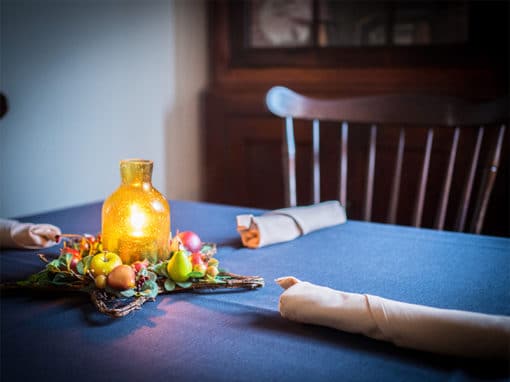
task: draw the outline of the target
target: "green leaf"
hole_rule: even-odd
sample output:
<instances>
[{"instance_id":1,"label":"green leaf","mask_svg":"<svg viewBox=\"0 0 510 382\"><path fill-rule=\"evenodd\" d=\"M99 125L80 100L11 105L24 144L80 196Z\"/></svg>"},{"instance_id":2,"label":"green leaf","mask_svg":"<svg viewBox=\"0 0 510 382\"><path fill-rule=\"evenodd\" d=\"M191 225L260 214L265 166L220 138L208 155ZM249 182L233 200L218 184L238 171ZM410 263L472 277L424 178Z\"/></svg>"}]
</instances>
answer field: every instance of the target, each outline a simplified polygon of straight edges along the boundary
<instances>
[{"instance_id":1,"label":"green leaf","mask_svg":"<svg viewBox=\"0 0 510 382\"><path fill-rule=\"evenodd\" d=\"M50 272L46 269L42 271L29 276L26 280L29 284L37 284L47 282L50 280Z\"/></svg>"},{"instance_id":2,"label":"green leaf","mask_svg":"<svg viewBox=\"0 0 510 382\"><path fill-rule=\"evenodd\" d=\"M165 290L170 292L174 290L176 286L175 282L173 280L167 279L166 281L165 279L164 288Z\"/></svg>"},{"instance_id":3,"label":"green leaf","mask_svg":"<svg viewBox=\"0 0 510 382\"><path fill-rule=\"evenodd\" d=\"M200 278L204 277L205 273L203 272L194 271L194 272L189 273L188 276L190 278Z\"/></svg>"},{"instance_id":4,"label":"green leaf","mask_svg":"<svg viewBox=\"0 0 510 382\"><path fill-rule=\"evenodd\" d=\"M133 289L126 289L128 290L121 291L120 294L121 295L124 297L133 297L135 294L135 290Z\"/></svg>"},{"instance_id":5,"label":"green leaf","mask_svg":"<svg viewBox=\"0 0 510 382\"><path fill-rule=\"evenodd\" d=\"M208 274L206 274L205 279L205 281L212 283L215 283L216 282L216 278Z\"/></svg>"},{"instance_id":6,"label":"green leaf","mask_svg":"<svg viewBox=\"0 0 510 382\"><path fill-rule=\"evenodd\" d=\"M201 247L200 253L204 253L205 254L212 250L212 246L210 245L203 245L202 249Z\"/></svg>"},{"instance_id":7,"label":"green leaf","mask_svg":"<svg viewBox=\"0 0 510 382\"><path fill-rule=\"evenodd\" d=\"M225 284L226 282L222 280L222 278L223 277L219 276L214 277L208 274L206 274L205 279L206 282L216 284Z\"/></svg>"},{"instance_id":8,"label":"green leaf","mask_svg":"<svg viewBox=\"0 0 510 382\"><path fill-rule=\"evenodd\" d=\"M53 279L52 278L51 283L58 285L66 285L72 282L73 281L66 273L62 272L58 273L57 273Z\"/></svg>"},{"instance_id":9,"label":"green leaf","mask_svg":"<svg viewBox=\"0 0 510 382\"><path fill-rule=\"evenodd\" d=\"M155 273L151 271L147 271L148 281L155 282L156 282L157 278L157 275Z\"/></svg>"},{"instance_id":10,"label":"green leaf","mask_svg":"<svg viewBox=\"0 0 510 382\"><path fill-rule=\"evenodd\" d=\"M121 297L122 297L121 292L117 291L119 290L114 289L107 285L104 290L109 294L114 296Z\"/></svg>"},{"instance_id":11,"label":"green leaf","mask_svg":"<svg viewBox=\"0 0 510 382\"><path fill-rule=\"evenodd\" d=\"M141 290L139 293L140 296L150 297L153 298L157 296L159 291L158 284L155 282L150 281L146 281L142 286Z\"/></svg>"},{"instance_id":12,"label":"green leaf","mask_svg":"<svg viewBox=\"0 0 510 382\"><path fill-rule=\"evenodd\" d=\"M50 279L49 274L51 273L47 270L43 270L43 271L30 275L26 280L18 281L17 284L21 286L39 286L46 285L50 284Z\"/></svg>"},{"instance_id":13,"label":"green leaf","mask_svg":"<svg viewBox=\"0 0 510 382\"><path fill-rule=\"evenodd\" d=\"M145 282L143 286L143 289L147 289L145 288L150 287L152 289L158 289L158 285L156 281L153 281L149 280Z\"/></svg>"},{"instance_id":14,"label":"green leaf","mask_svg":"<svg viewBox=\"0 0 510 382\"><path fill-rule=\"evenodd\" d=\"M188 288L192 286L192 282L176 282L176 284L182 288Z\"/></svg>"},{"instance_id":15,"label":"green leaf","mask_svg":"<svg viewBox=\"0 0 510 382\"><path fill-rule=\"evenodd\" d=\"M90 264L93 257L94 256L90 255L82 258L82 260L77 264L77 268L78 272L82 275L85 275L86 272L84 271L90 269ZM80 268L80 263L81 265L81 271Z\"/></svg>"},{"instance_id":16,"label":"green leaf","mask_svg":"<svg viewBox=\"0 0 510 382\"><path fill-rule=\"evenodd\" d=\"M85 269L83 262L81 260L77 263L76 267L76 271L77 269L78 274L83 275L85 274L84 268Z\"/></svg>"},{"instance_id":17,"label":"green leaf","mask_svg":"<svg viewBox=\"0 0 510 382\"><path fill-rule=\"evenodd\" d=\"M46 286L51 285L51 277L55 274L51 272L50 271L46 269L42 271L31 275L25 280L19 281L16 283L21 286L27 287L34 286L40 287L41 286Z\"/></svg>"},{"instance_id":18,"label":"green leaf","mask_svg":"<svg viewBox=\"0 0 510 382\"><path fill-rule=\"evenodd\" d=\"M59 270L58 266L54 266L53 264L48 264L47 269L52 272L55 273L56 273L60 272L60 268Z\"/></svg>"},{"instance_id":19,"label":"green leaf","mask_svg":"<svg viewBox=\"0 0 510 382\"><path fill-rule=\"evenodd\" d=\"M158 294L158 286L156 282L147 281L143 286L143 292L146 296L151 297L156 297Z\"/></svg>"},{"instance_id":20,"label":"green leaf","mask_svg":"<svg viewBox=\"0 0 510 382\"><path fill-rule=\"evenodd\" d=\"M159 292L159 290L157 289L153 289L151 290L151 294L148 296L152 298L158 297L157 296Z\"/></svg>"},{"instance_id":21,"label":"green leaf","mask_svg":"<svg viewBox=\"0 0 510 382\"><path fill-rule=\"evenodd\" d=\"M72 258L72 254L68 253L64 253L66 254L59 256L58 261L59 259L59 269L62 270L70 270L70 263Z\"/></svg>"},{"instance_id":22,"label":"green leaf","mask_svg":"<svg viewBox=\"0 0 510 382\"><path fill-rule=\"evenodd\" d=\"M60 266L60 261L57 257L57 259L53 260L46 265L46 269L52 272L58 272L60 271L59 264Z\"/></svg>"},{"instance_id":23,"label":"green leaf","mask_svg":"<svg viewBox=\"0 0 510 382\"><path fill-rule=\"evenodd\" d=\"M157 275L162 276L168 278L169 276L167 270L168 261L164 261L155 265L152 269Z\"/></svg>"}]
</instances>

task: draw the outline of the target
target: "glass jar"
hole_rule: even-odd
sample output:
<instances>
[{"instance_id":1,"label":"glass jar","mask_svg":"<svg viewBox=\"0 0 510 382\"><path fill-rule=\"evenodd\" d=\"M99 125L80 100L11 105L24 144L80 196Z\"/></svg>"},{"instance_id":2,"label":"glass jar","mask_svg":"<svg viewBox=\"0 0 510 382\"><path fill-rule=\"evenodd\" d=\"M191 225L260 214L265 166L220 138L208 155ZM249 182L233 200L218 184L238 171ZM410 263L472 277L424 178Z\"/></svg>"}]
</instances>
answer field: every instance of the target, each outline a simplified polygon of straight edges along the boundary
<instances>
[{"instance_id":1,"label":"glass jar","mask_svg":"<svg viewBox=\"0 0 510 382\"><path fill-rule=\"evenodd\" d=\"M149 160L137 159L129 159L120 161L121 186L109 196L105 201L102 208L102 234L103 246L105 250L117 253L125 264L130 264L136 261L146 259L153 263L167 259L169 255L170 223L170 207L165 197L152 186L152 176L153 162Z\"/></svg>"}]
</instances>

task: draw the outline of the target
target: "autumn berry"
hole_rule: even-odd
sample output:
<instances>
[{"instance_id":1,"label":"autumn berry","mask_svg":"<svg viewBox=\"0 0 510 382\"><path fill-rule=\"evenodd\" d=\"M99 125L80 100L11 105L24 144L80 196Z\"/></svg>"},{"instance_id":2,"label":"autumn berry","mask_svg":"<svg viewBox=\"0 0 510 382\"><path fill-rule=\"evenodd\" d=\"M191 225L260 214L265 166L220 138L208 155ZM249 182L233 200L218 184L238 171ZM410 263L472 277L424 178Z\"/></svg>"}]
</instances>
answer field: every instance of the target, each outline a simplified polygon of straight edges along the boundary
<instances>
[{"instance_id":1,"label":"autumn berry","mask_svg":"<svg viewBox=\"0 0 510 382\"><path fill-rule=\"evenodd\" d=\"M212 266L208 266L207 269L206 273L209 275L213 277L215 277L217 276L219 272L217 267L210 265Z\"/></svg>"},{"instance_id":2,"label":"autumn berry","mask_svg":"<svg viewBox=\"0 0 510 382\"><path fill-rule=\"evenodd\" d=\"M104 275L100 275L96 277L95 277L94 281L97 288L101 289L105 288L107 281L107 277Z\"/></svg>"}]
</instances>

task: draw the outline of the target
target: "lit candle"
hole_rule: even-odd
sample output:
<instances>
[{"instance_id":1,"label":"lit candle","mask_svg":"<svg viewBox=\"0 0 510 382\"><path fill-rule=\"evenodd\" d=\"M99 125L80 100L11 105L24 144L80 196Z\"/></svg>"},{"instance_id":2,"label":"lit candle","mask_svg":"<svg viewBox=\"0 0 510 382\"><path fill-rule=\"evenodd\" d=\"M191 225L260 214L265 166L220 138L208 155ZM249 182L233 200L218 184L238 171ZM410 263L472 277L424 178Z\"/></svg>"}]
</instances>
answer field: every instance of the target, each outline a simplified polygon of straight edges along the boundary
<instances>
[{"instance_id":1,"label":"lit candle","mask_svg":"<svg viewBox=\"0 0 510 382\"><path fill-rule=\"evenodd\" d=\"M130 207L130 212L129 221L131 225L132 229L131 234L134 237L140 237L144 236L144 231L147 221L147 217L137 204L132 204Z\"/></svg>"},{"instance_id":2,"label":"lit candle","mask_svg":"<svg viewBox=\"0 0 510 382\"><path fill-rule=\"evenodd\" d=\"M121 171L122 185L111 195L105 200L102 213L102 229L103 243L105 250L118 253L124 263L130 264L135 261L147 258L150 262L155 262L159 259L165 259L169 256L170 212L167 200L151 185L152 162L143 160L127 160L121 162Z\"/></svg>"}]
</instances>

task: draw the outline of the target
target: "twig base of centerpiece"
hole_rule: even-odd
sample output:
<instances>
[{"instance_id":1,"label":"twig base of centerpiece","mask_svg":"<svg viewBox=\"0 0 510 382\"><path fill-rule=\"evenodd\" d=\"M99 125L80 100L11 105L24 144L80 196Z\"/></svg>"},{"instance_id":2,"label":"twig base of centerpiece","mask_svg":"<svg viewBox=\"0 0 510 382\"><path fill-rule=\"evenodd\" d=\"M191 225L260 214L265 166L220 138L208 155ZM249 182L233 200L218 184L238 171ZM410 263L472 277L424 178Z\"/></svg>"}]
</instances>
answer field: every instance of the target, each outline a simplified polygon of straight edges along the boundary
<instances>
[{"instance_id":1,"label":"twig base of centerpiece","mask_svg":"<svg viewBox=\"0 0 510 382\"><path fill-rule=\"evenodd\" d=\"M99 311L111 317L118 318L123 317L136 310L140 309L145 302L155 300L154 298L141 296L137 297L119 297L113 296L105 291L100 289L95 289L91 291L91 300ZM177 285L172 291L168 291L163 287L159 286L159 294L167 294L203 290L233 289L237 288L254 289L264 286L264 279L258 276L244 276L222 271L218 276L222 277L222 283L212 283L204 281L200 281L192 282L190 286L186 288L181 287Z\"/></svg>"},{"instance_id":2,"label":"twig base of centerpiece","mask_svg":"<svg viewBox=\"0 0 510 382\"><path fill-rule=\"evenodd\" d=\"M118 318L123 317L136 310L141 309L142 305L149 299L154 300L154 298L142 297L134 297L118 298L109 294L103 290L99 289L96 289L91 292L91 300L98 310L100 312L114 318Z\"/></svg>"}]
</instances>

